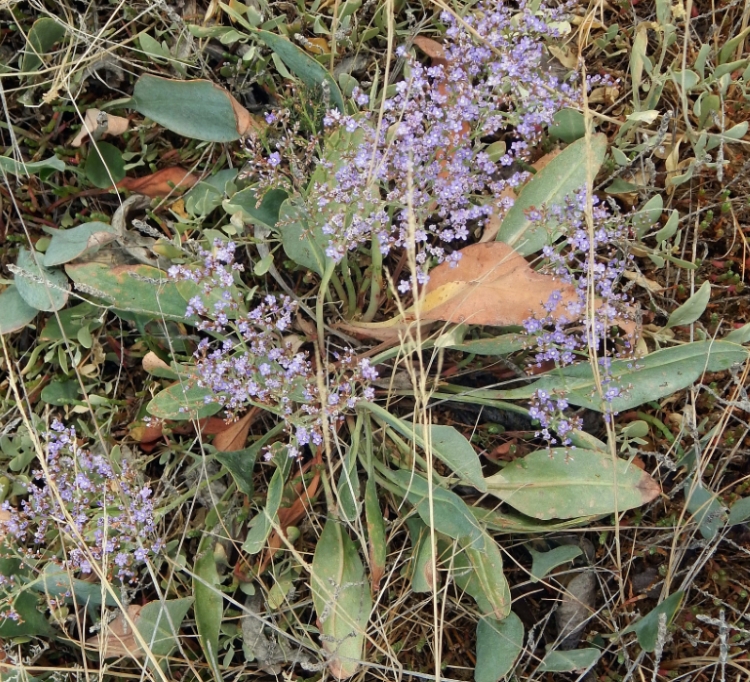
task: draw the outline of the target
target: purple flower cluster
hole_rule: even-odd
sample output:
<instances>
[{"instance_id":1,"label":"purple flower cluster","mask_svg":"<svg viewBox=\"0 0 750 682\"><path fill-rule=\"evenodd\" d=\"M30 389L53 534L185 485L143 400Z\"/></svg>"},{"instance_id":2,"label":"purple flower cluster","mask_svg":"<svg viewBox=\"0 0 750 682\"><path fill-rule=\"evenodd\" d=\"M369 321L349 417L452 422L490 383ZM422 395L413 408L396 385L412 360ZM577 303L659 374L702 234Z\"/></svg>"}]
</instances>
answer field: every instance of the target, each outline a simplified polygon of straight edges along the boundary
<instances>
[{"instance_id":1,"label":"purple flower cluster","mask_svg":"<svg viewBox=\"0 0 750 682\"><path fill-rule=\"evenodd\" d=\"M375 393L367 384L378 376L366 358L357 362L350 351L336 357L335 370L328 379L325 402L321 397L314 368L306 352L300 352L294 342L286 338L296 309L294 302L288 297L265 296L256 307L248 311L244 309L241 297L233 293L234 274L243 268L234 261L235 244L216 241L212 252L200 251L204 263L196 268L173 266L168 273L175 279L194 281L202 286L203 296L196 296L189 302L188 314L202 317L196 328L222 336L223 340L211 342L207 337L201 340L195 353L198 385L211 390L206 402L219 402L230 417L250 405L259 405L285 421L290 437L289 456L298 456L300 446L322 445L322 410L332 425L362 397L372 399Z\"/></svg>"},{"instance_id":2,"label":"purple flower cluster","mask_svg":"<svg viewBox=\"0 0 750 682\"><path fill-rule=\"evenodd\" d=\"M597 348L604 399L609 404L622 393L611 373L611 339L613 328L628 317L626 296L618 291L617 285L628 263L619 246L627 238L627 223L620 216L612 215L596 197L592 197L594 231L590 233L585 220L586 190L581 190L562 205L538 211L534 221L544 225L556 225L565 236L562 246L546 246L543 250L551 271L563 281L575 285L577 299L567 304L564 313L559 316L562 295L554 293L544 307L548 314L543 318L530 318L524 322L525 331L536 340L534 361L540 368L544 362L553 362L556 367L563 367L588 358L588 348ZM568 404L561 395L551 396L541 389L532 400L531 416L539 420L542 427L540 434L553 444L557 441L549 434L553 428L566 446L570 441L564 436L573 428L580 428L565 413ZM623 334L618 357L628 356L632 351L631 339ZM587 304L590 280L596 300L593 308ZM577 328L569 326L575 320L582 320L582 325Z\"/></svg>"},{"instance_id":3,"label":"purple flower cluster","mask_svg":"<svg viewBox=\"0 0 750 682\"><path fill-rule=\"evenodd\" d=\"M0 533L21 543L30 543L33 547L20 552L29 560L53 549L62 553L61 566L87 574L92 571L91 560L106 564L105 571L123 581L133 578L138 565L145 563L149 555L160 552L161 542L157 537L150 486L139 485L136 474L124 460L116 471L103 455L94 455L77 445L75 429L55 420L51 426L52 431L46 435L47 441L46 473L40 469L33 472L34 482L28 486L28 498L22 501L20 510L5 501L2 506L7 518L0 521ZM64 537L63 547L56 540Z\"/></svg>"},{"instance_id":4,"label":"purple flower cluster","mask_svg":"<svg viewBox=\"0 0 750 682\"><path fill-rule=\"evenodd\" d=\"M481 2L473 13L459 20L445 11L441 19L448 25L443 59L435 60L429 68L409 58L407 77L396 85L397 93L384 102L382 122L366 112L353 117L331 110L325 118L326 125L352 137L353 145L330 164L331 178L314 186L308 197L310 211L330 240L328 255L339 261L346 252L376 237L383 253L407 246L412 238L416 240L420 282L426 281L430 261L456 260L460 254L447 254L443 245L468 239L471 224L482 224L490 214L509 209L511 201L499 199L505 189L519 187L527 174L509 170L515 160L526 160L556 111L579 98L572 81L562 82L545 66L543 39L558 35L553 23L562 17L562 9L532 8L533 3L521 2L518 9L497 3ZM492 142L506 143L505 151L498 160L486 150ZM414 213L415 235L409 235L410 211ZM355 91L355 98L360 104L366 102L366 96Z\"/></svg>"}]
</instances>

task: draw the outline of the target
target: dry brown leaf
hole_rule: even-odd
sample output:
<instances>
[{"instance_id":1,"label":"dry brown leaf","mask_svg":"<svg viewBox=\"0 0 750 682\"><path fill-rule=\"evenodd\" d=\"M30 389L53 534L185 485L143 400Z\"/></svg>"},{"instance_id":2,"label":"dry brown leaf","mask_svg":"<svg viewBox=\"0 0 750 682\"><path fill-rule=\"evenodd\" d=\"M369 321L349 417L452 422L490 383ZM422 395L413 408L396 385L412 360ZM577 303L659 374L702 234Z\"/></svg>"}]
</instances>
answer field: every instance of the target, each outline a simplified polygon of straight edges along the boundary
<instances>
[{"instance_id":1,"label":"dry brown leaf","mask_svg":"<svg viewBox=\"0 0 750 682\"><path fill-rule=\"evenodd\" d=\"M428 56L433 60L433 63L446 63L445 51L442 44L430 38L423 36L416 36L413 40L414 45L418 47Z\"/></svg>"},{"instance_id":2,"label":"dry brown leaf","mask_svg":"<svg viewBox=\"0 0 750 682\"><path fill-rule=\"evenodd\" d=\"M245 445L250 427L260 410L252 409L236 422L228 424L225 421L225 428L215 436L213 443L214 447L219 451L224 452L241 450Z\"/></svg>"},{"instance_id":3,"label":"dry brown leaf","mask_svg":"<svg viewBox=\"0 0 750 682\"><path fill-rule=\"evenodd\" d=\"M622 274L627 279L634 282L639 286L653 293L657 293L663 291L664 287L659 283L649 279L640 273L627 271Z\"/></svg>"},{"instance_id":4,"label":"dry brown leaf","mask_svg":"<svg viewBox=\"0 0 750 682\"><path fill-rule=\"evenodd\" d=\"M106 627L103 642L101 632L86 640L87 644L94 647L100 652L103 659L115 657L130 657L135 659L144 657L144 653L137 641L132 628L128 623L121 610L117 615ZM137 623L143 606L132 604L127 607L128 616L133 623Z\"/></svg>"},{"instance_id":5,"label":"dry brown leaf","mask_svg":"<svg viewBox=\"0 0 750 682\"><path fill-rule=\"evenodd\" d=\"M146 372L151 373L156 369L170 369L169 365L156 355L153 351L149 351L142 359L142 367Z\"/></svg>"},{"instance_id":6,"label":"dry brown leaf","mask_svg":"<svg viewBox=\"0 0 750 682\"><path fill-rule=\"evenodd\" d=\"M198 182L199 178L195 175L178 166L174 166L162 169L150 175L139 178L126 178L117 184L117 187L150 197L165 196L178 189L182 190L190 188Z\"/></svg>"},{"instance_id":7,"label":"dry brown leaf","mask_svg":"<svg viewBox=\"0 0 750 682\"><path fill-rule=\"evenodd\" d=\"M578 301L575 287L550 276L535 272L524 258L508 245L500 242L471 245L461 250L462 257L455 268L445 261L430 272L430 279L425 288L425 303L422 308L421 319L498 326L519 325L532 316L545 317L546 312L543 306L555 290L561 293L561 301L552 317L556 319L567 317L570 322L574 318L568 313L566 304Z\"/></svg>"},{"instance_id":8,"label":"dry brown leaf","mask_svg":"<svg viewBox=\"0 0 750 682\"><path fill-rule=\"evenodd\" d=\"M267 126L254 116L246 109L230 94L226 93L230 100L236 120L236 127L240 136L246 136L253 132L262 132Z\"/></svg>"},{"instance_id":9,"label":"dry brown leaf","mask_svg":"<svg viewBox=\"0 0 750 682\"><path fill-rule=\"evenodd\" d=\"M87 109L84 115L83 126L71 143L72 147L76 148L80 147L87 138L92 137L98 139L107 135L120 136L128 129L130 121L125 117L114 116L95 108Z\"/></svg>"}]
</instances>

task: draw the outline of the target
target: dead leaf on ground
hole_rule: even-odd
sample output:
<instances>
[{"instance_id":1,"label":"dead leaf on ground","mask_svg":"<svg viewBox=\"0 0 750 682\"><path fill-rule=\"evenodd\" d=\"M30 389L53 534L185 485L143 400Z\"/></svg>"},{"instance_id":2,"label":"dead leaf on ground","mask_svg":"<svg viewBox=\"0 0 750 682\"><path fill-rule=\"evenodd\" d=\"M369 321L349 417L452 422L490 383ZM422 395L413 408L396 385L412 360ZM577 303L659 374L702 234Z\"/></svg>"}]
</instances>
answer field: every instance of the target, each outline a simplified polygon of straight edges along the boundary
<instances>
[{"instance_id":1,"label":"dead leaf on ground","mask_svg":"<svg viewBox=\"0 0 750 682\"><path fill-rule=\"evenodd\" d=\"M143 358L142 363L142 367L146 372L151 373L157 369L164 369L168 370L171 369L168 364L156 355L153 351L149 351Z\"/></svg>"},{"instance_id":2,"label":"dead leaf on ground","mask_svg":"<svg viewBox=\"0 0 750 682\"><path fill-rule=\"evenodd\" d=\"M259 409L253 408L242 417L233 423L224 422L224 429L217 434L214 439L213 444L218 451L225 452L235 451L243 449L245 445L250 427L260 411Z\"/></svg>"},{"instance_id":3,"label":"dead leaf on ground","mask_svg":"<svg viewBox=\"0 0 750 682\"><path fill-rule=\"evenodd\" d=\"M86 111L84 115L83 126L71 143L71 147L78 148L91 136L95 139L99 139L107 135L118 136L123 134L128 129L130 121L126 118L112 115L95 108L91 108Z\"/></svg>"},{"instance_id":4,"label":"dead leaf on ground","mask_svg":"<svg viewBox=\"0 0 750 682\"><path fill-rule=\"evenodd\" d=\"M391 344L398 344L410 334L416 339L416 326L410 322L400 322L400 316L386 322L366 323L353 322L349 323L339 323L334 325L335 329L345 332L361 339L372 339ZM421 334L423 338L429 333L431 323L421 325Z\"/></svg>"},{"instance_id":5,"label":"dead leaf on ground","mask_svg":"<svg viewBox=\"0 0 750 682\"><path fill-rule=\"evenodd\" d=\"M104 636L101 632L88 639L86 643L101 652L102 659L117 657L128 657L136 659L144 657L144 653L137 641L132 628L120 610L116 617L106 626ZM130 621L136 624L143 606L132 604L127 607L127 611Z\"/></svg>"},{"instance_id":6,"label":"dead leaf on ground","mask_svg":"<svg viewBox=\"0 0 750 682\"><path fill-rule=\"evenodd\" d=\"M423 36L416 36L413 40L414 45L418 47L428 56L432 59L433 64L440 63L446 64L445 52L442 44L433 39Z\"/></svg>"},{"instance_id":7,"label":"dead leaf on ground","mask_svg":"<svg viewBox=\"0 0 750 682\"><path fill-rule=\"evenodd\" d=\"M462 257L455 268L446 262L438 266L430 272L430 279L425 288L425 296L420 319L429 320L499 326L519 325L532 316L543 317L547 314L543 306L555 291L561 292L561 301L551 316L555 319L567 318L570 323L577 319L568 312L567 304L578 301L575 287L552 276L535 272L526 260L511 247L501 242L473 244L461 250Z\"/></svg>"},{"instance_id":8,"label":"dead leaf on ground","mask_svg":"<svg viewBox=\"0 0 750 682\"><path fill-rule=\"evenodd\" d=\"M198 182L199 177L177 166L162 169L150 175L139 178L125 178L117 184L118 188L127 190L153 198L159 196L165 196L175 191L188 189Z\"/></svg>"}]
</instances>

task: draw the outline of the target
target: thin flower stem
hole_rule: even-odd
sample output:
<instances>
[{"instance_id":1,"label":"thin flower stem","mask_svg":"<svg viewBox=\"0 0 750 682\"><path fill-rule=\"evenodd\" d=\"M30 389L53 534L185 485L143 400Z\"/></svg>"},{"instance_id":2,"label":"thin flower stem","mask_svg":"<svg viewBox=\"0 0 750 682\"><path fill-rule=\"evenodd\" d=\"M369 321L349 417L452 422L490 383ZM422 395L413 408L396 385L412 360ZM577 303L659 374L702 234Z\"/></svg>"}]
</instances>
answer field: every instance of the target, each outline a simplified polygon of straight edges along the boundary
<instances>
[{"instance_id":1,"label":"thin flower stem","mask_svg":"<svg viewBox=\"0 0 750 682\"><path fill-rule=\"evenodd\" d=\"M325 324L324 309L325 298L327 294L329 284L333 275L336 264L333 259L329 259L320 284L316 304L316 320L318 335L318 342L321 350L325 348ZM341 296L342 300L346 297ZM339 281L339 287L341 286Z\"/></svg>"},{"instance_id":2,"label":"thin flower stem","mask_svg":"<svg viewBox=\"0 0 750 682\"><path fill-rule=\"evenodd\" d=\"M371 322L374 318L379 308L381 295L383 288L383 279L382 270L383 262L379 239L375 233L372 237L371 256L371 270L370 299L368 307L362 319L363 322Z\"/></svg>"}]
</instances>

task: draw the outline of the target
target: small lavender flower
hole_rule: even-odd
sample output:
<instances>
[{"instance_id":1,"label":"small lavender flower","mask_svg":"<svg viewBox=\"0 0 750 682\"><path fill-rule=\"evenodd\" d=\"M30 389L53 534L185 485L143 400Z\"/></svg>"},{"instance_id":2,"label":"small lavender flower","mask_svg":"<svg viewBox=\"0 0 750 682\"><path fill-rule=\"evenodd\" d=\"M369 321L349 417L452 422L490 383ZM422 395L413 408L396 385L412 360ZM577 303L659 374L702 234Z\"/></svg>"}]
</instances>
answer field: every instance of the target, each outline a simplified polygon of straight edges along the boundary
<instances>
[{"instance_id":1,"label":"small lavender flower","mask_svg":"<svg viewBox=\"0 0 750 682\"><path fill-rule=\"evenodd\" d=\"M245 310L240 296L224 295L241 267L234 262L234 243L215 242L213 252L202 251L203 263L194 268L176 266L169 271L175 279L187 279L200 283L205 297L213 295L213 310L209 311L204 304L190 304L190 310L201 310L197 328L223 337L222 341L201 340L195 352L198 385L210 390L206 402L218 402L230 418L249 405L262 406L286 422L289 435L288 454L296 457L301 447L311 444L317 446L322 443L323 409L332 430L347 410L352 409L365 391L365 396L371 396L367 384L378 376L368 359L357 362L350 350L336 357L335 371L328 377L327 398L323 401L319 393L316 373L306 352L298 352L284 336L292 324L292 316L296 314L296 304L288 297L264 296L255 308Z\"/></svg>"},{"instance_id":2,"label":"small lavender flower","mask_svg":"<svg viewBox=\"0 0 750 682\"><path fill-rule=\"evenodd\" d=\"M95 455L77 445L75 429L55 420L46 436L47 471L36 470L31 473L36 481L28 486L28 498L22 501L20 508L12 507L6 499L2 506L8 517L0 522L0 532L17 543L17 553L30 559L45 553L64 551L64 558L48 557L51 561L58 561L62 567L87 573L92 571L91 558L100 563L109 555L115 565L108 570L123 582L133 578L138 565L145 563L150 553L158 553L158 541L152 543L157 533L150 487L139 485L137 474L124 461L117 473L102 455ZM64 547L58 547L59 537L65 538ZM32 545L24 549L20 545Z\"/></svg>"}]
</instances>

